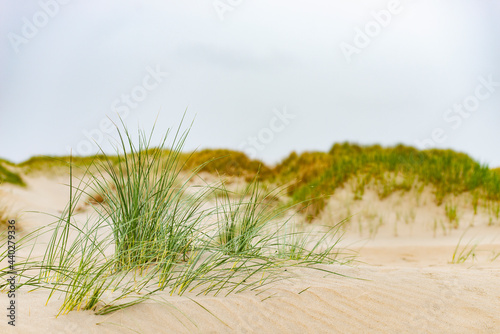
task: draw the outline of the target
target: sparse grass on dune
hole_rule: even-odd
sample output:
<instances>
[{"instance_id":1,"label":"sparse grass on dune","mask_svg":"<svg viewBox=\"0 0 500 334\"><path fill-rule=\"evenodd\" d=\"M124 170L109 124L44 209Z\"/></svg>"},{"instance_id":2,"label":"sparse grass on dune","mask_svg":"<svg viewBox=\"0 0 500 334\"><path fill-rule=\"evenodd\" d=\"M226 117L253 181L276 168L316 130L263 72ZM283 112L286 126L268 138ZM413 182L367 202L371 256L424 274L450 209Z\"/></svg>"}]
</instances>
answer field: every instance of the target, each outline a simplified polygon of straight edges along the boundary
<instances>
[{"instance_id":1,"label":"sparse grass on dune","mask_svg":"<svg viewBox=\"0 0 500 334\"><path fill-rule=\"evenodd\" d=\"M343 258L336 247L338 240L337 229L332 229L317 240L311 240L308 245L286 226L287 221L281 223L277 221L281 214L266 199L272 198L272 192L263 192L258 179L251 183L247 191L235 202L223 185L209 185L191 189L188 181L209 164L218 160L209 160L196 167L190 167L192 174L180 175L187 167L180 155L187 132L176 131L168 150L164 150L168 133L159 149L149 149L151 137L141 132L138 146L133 143L127 129L119 132L121 146L116 156L93 159L78 184L73 183L73 165L70 160L70 200L64 213L52 224L28 235L24 240L33 240L41 233L49 233L50 239L42 259L29 258L17 260L16 267L20 281L17 289L40 288L49 290L49 300L55 293L64 296L59 313L66 313L75 310L94 310L98 314L104 314L128 307L154 297L158 292L167 291L171 294L182 294L188 291L199 294L226 294L257 289L275 281L284 279L282 266L294 266L311 268L320 263L343 263ZM95 201L93 214L83 222L75 217L74 213L78 202L83 196L92 196L97 193L102 195L102 201ZM225 201L210 205L208 198L216 189ZM18 244L18 252L31 245L20 240ZM7 275L8 270L1 270L1 276Z\"/></svg>"},{"instance_id":2,"label":"sparse grass on dune","mask_svg":"<svg viewBox=\"0 0 500 334\"><path fill-rule=\"evenodd\" d=\"M465 246L461 246L461 242L467 231L466 229L461 236L454 250L451 261L450 263L455 264L459 264L463 263L469 259L470 257L473 261L474 260L476 256L476 248L478 247L478 243L473 243L471 239Z\"/></svg>"},{"instance_id":3,"label":"sparse grass on dune","mask_svg":"<svg viewBox=\"0 0 500 334\"><path fill-rule=\"evenodd\" d=\"M445 205L445 212L449 222L454 228L458 228L459 220L459 218L457 212L457 206L450 203Z\"/></svg>"}]
</instances>

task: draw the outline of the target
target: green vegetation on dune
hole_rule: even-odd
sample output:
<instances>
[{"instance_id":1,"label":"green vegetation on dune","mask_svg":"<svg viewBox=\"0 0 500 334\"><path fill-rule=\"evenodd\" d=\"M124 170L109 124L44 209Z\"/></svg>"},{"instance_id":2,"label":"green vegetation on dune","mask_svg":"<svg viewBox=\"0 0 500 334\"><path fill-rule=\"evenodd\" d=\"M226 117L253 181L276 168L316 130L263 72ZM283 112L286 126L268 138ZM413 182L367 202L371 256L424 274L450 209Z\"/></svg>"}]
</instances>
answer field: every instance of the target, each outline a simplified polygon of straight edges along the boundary
<instances>
[{"instance_id":1,"label":"green vegetation on dune","mask_svg":"<svg viewBox=\"0 0 500 334\"><path fill-rule=\"evenodd\" d=\"M208 172L214 174L244 177L248 180L254 179L257 174L262 178L270 177L272 173L272 169L264 164L260 161L251 159L244 153L236 151L224 149L206 149L197 151L184 155L185 164L184 169L189 170L193 169L199 166L203 165L200 171Z\"/></svg>"},{"instance_id":2,"label":"green vegetation on dune","mask_svg":"<svg viewBox=\"0 0 500 334\"><path fill-rule=\"evenodd\" d=\"M379 145L362 146L350 143L339 143L333 145L329 152L306 152L299 154L294 152L274 167L267 166L259 161L251 160L242 153L228 150L205 150L193 153L193 165L210 159L214 160L205 166L203 170L213 173L251 177L258 173L262 180L281 186L286 184L288 196L292 199L292 204L303 203L309 219L316 217L324 208L330 195L349 180L356 179L357 183L355 198L362 198L365 188L371 183L377 184L378 196L382 199L397 191L408 191L418 184L433 186L437 205L441 205L446 195L458 195L464 192L474 192L477 199L500 201L500 169L493 170L475 161L467 155L450 150L433 149L422 151L412 147L401 145L385 148Z\"/></svg>"},{"instance_id":3,"label":"green vegetation on dune","mask_svg":"<svg viewBox=\"0 0 500 334\"><path fill-rule=\"evenodd\" d=\"M151 136L139 131L139 144L133 142L127 129L119 131L120 145L115 155L104 154L90 157L34 157L16 166L2 167L0 174L13 178L10 169L26 173L64 168L70 175L70 199L64 212L56 221L19 239L18 248L34 247L32 242L45 232L50 237L43 258L21 258L15 263L20 280L18 288L42 288L50 291L49 300L54 293L62 293L61 314L76 310L94 310L98 314L104 314L135 305L162 291L180 295L189 291L199 294L226 294L255 289L285 278L283 267L300 267L321 270L331 274L336 273L314 265L333 263L343 264L351 260L337 249L342 221L318 237L298 230L296 225L290 225L291 211L302 210L310 221L319 215L325 207L330 196L349 181L354 185L354 199L361 199L367 187L374 187L381 199L397 192L403 192L428 185L434 189L436 203L443 206L450 224L458 225L457 205L449 202L445 196L471 192L475 211L479 202L491 204L498 220L500 209L500 173L480 164L465 154L447 150L420 150L402 145L385 148L378 145L364 146L348 143L336 144L327 152L292 153L276 166L268 166L237 151L208 149L187 153L181 152L189 131L181 132L179 127L170 146L166 146L168 131L159 148L150 148ZM225 177L212 184L191 185L190 181L202 171L218 175L242 177L249 182L245 191L236 195L225 188ZM85 218L75 216L77 205L82 196L89 198L92 213ZM276 201L277 190L286 190L289 200L287 204ZM9 274L5 268L0 271L0 278ZM0 260L6 260L8 253L2 252ZM83 174L72 174L78 168ZM0 289L8 286L0 283Z\"/></svg>"},{"instance_id":4,"label":"green vegetation on dune","mask_svg":"<svg viewBox=\"0 0 500 334\"><path fill-rule=\"evenodd\" d=\"M439 206L446 195L457 195L464 192L477 192L481 198L496 201L500 200L500 174L493 172L486 166L480 164L465 154L452 151L435 149L420 151L412 147L400 145L383 149L380 145L364 146L347 143L334 145L328 153L317 152L298 155L293 153L275 168L275 178L278 183L296 182L294 186L290 187L289 194L294 203L304 202L308 203L308 215L310 219L320 213L325 206L329 195L351 178L358 178L358 192L362 194L366 186L371 182L378 184L379 196L383 198L397 191L409 191L417 182L434 187L436 202Z\"/></svg>"},{"instance_id":5,"label":"green vegetation on dune","mask_svg":"<svg viewBox=\"0 0 500 334\"><path fill-rule=\"evenodd\" d=\"M15 163L12 162L8 160L1 158L0 159L0 164L6 165L7 166L11 166L11 167L15 166Z\"/></svg>"},{"instance_id":6,"label":"green vegetation on dune","mask_svg":"<svg viewBox=\"0 0 500 334\"><path fill-rule=\"evenodd\" d=\"M198 151L183 153L178 157L184 171L190 171L201 166L200 172L230 176L244 177L248 181L253 179L257 174L261 177L269 177L273 170L260 161L251 159L242 152L224 149L205 149ZM58 168L67 171L68 164L72 161L72 166L84 170L95 163L106 161L111 161L115 164L120 163L120 157L115 155L107 155L99 154L99 155L84 157L72 156L35 156L17 165L27 174L38 172L54 171ZM143 153L155 159L167 159L172 152L168 149L150 148Z\"/></svg>"},{"instance_id":7,"label":"green vegetation on dune","mask_svg":"<svg viewBox=\"0 0 500 334\"><path fill-rule=\"evenodd\" d=\"M27 174L38 172L54 171L58 169L62 169L66 171L71 161L73 167L85 169L93 164L94 162L107 160L116 161L116 156L107 156L100 154L98 155L84 157L74 156L35 156L17 165L18 167L22 168L23 172Z\"/></svg>"},{"instance_id":8,"label":"green vegetation on dune","mask_svg":"<svg viewBox=\"0 0 500 334\"><path fill-rule=\"evenodd\" d=\"M287 186L287 194L291 199L292 204L302 203L310 220L316 217L325 207L329 196L348 181L354 179L356 183L355 198L361 200L367 186L375 184L377 192L382 199L397 191L407 191L417 185L430 185L434 188L436 203L441 206L446 196L469 192L474 193L474 209L479 199L500 201L500 168L492 169L475 161L467 155L450 150L432 149L423 151L412 147L401 145L385 148L378 145L363 146L350 143L339 143L333 145L329 152L316 152L292 153L275 166L269 166L257 160L250 159L244 152L222 149L206 149L189 153L182 153L179 158L183 170L189 172L199 167L199 171L207 172L216 175L237 176L249 181L258 176L261 181L279 186ZM71 157L34 157L16 166L26 173L67 167ZM90 157L73 157L73 166L84 169L97 161L112 161L116 165L119 161L119 157L111 155L97 155ZM163 149L151 148L144 153L156 159L166 159L171 152ZM0 165L0 179L3 174L8 175L11 184L21 180Z\"/></svg>"},{"instance_id":9,"label":"green vegetation on dune","mask_svg":"<svg viewBox=\"0 0 500 334\"><path fill-rule=\"evenodd\" d=\"M16 249L28 248L28 258L16 257L15 269L19 279L16 289L47 289L49 299L55 294L62 294L61 314L76 310L93 310L98 314L107 314L154 298L155 294L162 291L180 295L186 292L219 295L264 288L267 284L292 277L282 267L297 267L321 270L325 274L335 274L334 269L316 268L316 264L347 263L351 258L340 258L342 254L337 250L339 225L318 237L288 228L289 219L283 218L282 213L288 208L277 208L272 205L274 193L263 191L258 177L254 178L245 192L234 200L222 181L204 186L190 186L189 180L210 163L224 159L212 160L213 152L201 156L210 159L197 166L187 166L183 160L182 148L188 132L176 132L168 149L148 149L151 137L141 132L138 146L132 140L127 129L119 132L121 146L116 155L91 159L83 175L73 177L73 164L69 161L69 201L62 215L54 222L28 234L17 240ZM95 199L89 216L76 218L75 214L79 198L97 193L102 195L102 200ZM30 249L42 233L51 238L46 245L43 257L32 257ZM5 263L9 256L5 242L1 245L0 262ZM241 171L252 170L255 163L240 156L247 165L241 166ZM11 274L7 268L0 269L0 277L4 278ZM0 289L8 288L9 282L0 284ZM160 147L166 147L167 133ZM211 199L213 193L217 193L215 205ZM186 168L191 168L190 173L181 172ZM46 162L42 158L34 164ZM76 165L83 161L76 159ZM74 182L80 176L80 182Z\"/></svg>"},{"instance_id":10,"label":"green vegetation on dune","mask_svg":"<svg viewBox=\"0 0 500 334\"><path fill-rule=\"evenodd\" d=\"M4 161L0 161L0 183L5 182L5 183L9 183L21 186L25 186L25 184L23 180L20 175L8 169L3 165L4 163L7 165L11 166L13 164L9 163L5 163Z\"/></svg>"}]
</instances>

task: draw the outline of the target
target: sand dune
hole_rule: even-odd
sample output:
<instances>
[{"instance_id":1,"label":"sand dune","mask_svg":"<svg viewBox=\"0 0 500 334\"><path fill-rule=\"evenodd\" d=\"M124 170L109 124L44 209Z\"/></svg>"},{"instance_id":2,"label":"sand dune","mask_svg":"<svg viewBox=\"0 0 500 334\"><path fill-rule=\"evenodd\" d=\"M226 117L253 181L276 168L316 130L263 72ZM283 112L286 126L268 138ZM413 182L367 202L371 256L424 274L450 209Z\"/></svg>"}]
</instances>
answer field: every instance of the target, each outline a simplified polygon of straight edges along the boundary
<instances>
[{"instance_id":1,"label":"sand dune","mask_svg":"<svg viewBox=\"0 0 500 334\"><path fill-rule=\"evenodd\" d=\"M500 234L500 227L477 223L473 230L469 230L463 240L477 240L476 258L468 258L463 264L451 264L450 260L460 237L468 225L452 230L447 234L434 237L432 229L415 229L412 235L403 231L409 227L402 223L400 236L393 236L391 221L387 221L376 236L370 237L348 229L343 243L359 251L358 262L350 266L330 265L324 267L345 276L326 274L320 271L290 268L283 275L295 278L274 283L259 290L221 296L197 296L189 293L182 296L171 296L166 293L158 294L155 299L108 315L98 316L89 311L74 311L56 318L61 301L55 296L45 307L48 291L20 291L17 298L18 308L17 327L13 328L3 320L0 324L0 332L5 333L257 333L499 333L500 327L500 258L492 260L495 252L500 252L500 244L495 237ZM11 202L13 211L19 212L19 224L29 231L50 221L50 217L26 212L32 210L56 214L63 209L67 199L67 189L64 178L27 178L27 189L5 185L1 189L3 198ZM371 202L372 207L388 205Z\"/></svg>"},{"instance_id":2,"label":"sand dune","mask_svg":"<svg viewBox=\"0 0 500 334\"><path fill-rule=\"evenodd\" d=\"M176 333L277 333L430 333L496 333L500 327L500 271L496 269L475 269L442 267L421 269L409 268L360 266L356 268L334 268L343 274L367 280L320 275L307 270L306 276L275 285L268 291L259 295L252 293L243 293L226 297L176 297L162 296L166 302L148 302L108 316L95 316L90 311L74 312L56 319L57 299L44 306L46 292L23 293L19 298L20 311L18 332L29 333L97 333L103 332Z\"/></svg>"}]
</instances>

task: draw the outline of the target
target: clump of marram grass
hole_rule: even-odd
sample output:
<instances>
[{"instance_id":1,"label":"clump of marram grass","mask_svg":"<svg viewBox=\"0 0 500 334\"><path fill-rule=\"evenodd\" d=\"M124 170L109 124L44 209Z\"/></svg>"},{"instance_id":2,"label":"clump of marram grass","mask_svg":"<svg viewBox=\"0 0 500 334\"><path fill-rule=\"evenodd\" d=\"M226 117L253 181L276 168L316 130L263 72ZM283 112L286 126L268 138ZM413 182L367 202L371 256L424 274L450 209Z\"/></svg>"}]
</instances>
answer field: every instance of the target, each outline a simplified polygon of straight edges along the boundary
<instances>
[{"instance_id":1,"label":"clump of marram grass","mask_svg":"<svg viewBox=\"0 0 500 334\"><path fill-rule=\"evenodd\" d=\"M243 192L236 197L228 191L223 184L219 188L222 195L216 198L217 209L217 228L216 241L224 253L230 255L247 255L255 257L262 256L271 256L282 259L302 261L315 259L319 262L335 262L339 254L334 249L340 239L337 235L341 224L328 228L326 232L320 232L316 233L299 231L291 221L294 215L286 215L290 208L279 204L278 198L283 189L279 188L264 191L257 176L246 188ZM328 245L321 249L317 248L323 245ZM334 239L328 243L327 239Z\"/></svg>"},{"instance_id":2,"label":"clump of marram grass","mask_svg":"<svg viewBox=\"0 0 500 334\"><path fill-rule=\"evenodd\" d=\"M272 193L264 194L260 194L259 183L256 178L247 187L243 193L238 196L235 200L230 196L230 192L225 188L224 184L221 185L221 196L216 198L217 208L217 218L218 228L217 241L225 253L230 254L246 254L260 255L266 240L263 236L263 229L278 216L280 212L271 206L266 200L271 197Z\"/></svg>"},{"instance_id":3,"label":"clump of marram grass","mask_svg":"<svg viewBox=\"0 0 500 334\"><path fill-rule=\"evenodd\" d=\"M25 243L19 242L19 248L31 246L30 242L41 233L49 233L51 237L42 260L29 257L15 263L20 280L18 287L44 288L50 291L49 299L60 292L64 297L59 313L65 313L75 310L94 310L98 314L104 314L128 307L154 297L158 291L180 294L190 291L200 294L225 294L257 289L277 280L284 279L280 275L282 266L295 266L313 268L315 264L340 262L339 252L335 249L337 239L323 247L326 236L312 242L310 247L293 232L286 231L286 223L272 223L283 214L271 208L267 196L261 197L258 180L252 183L239 202L233 203L225 186L189 187L189 181L208 161L193 170L192 174L181 178L180 172L186 168L179 157L188 132L177 131L168 150L164 150L169 132L165 136L159 149L150 149L151 136L140 131L138 147L134 143L126 128L121 131L117 155L106 159L105 153L88 167L78 185L73 183L72 163L70 166L70 200L61 217L52 224L27 236ZM83 222L74 215L78 202L86 195L101 193L102 199L93 205L94 212ZM211 205L208 200L215 189L228 201ZM7 275L8 270L2 270L0 276ZM0 261L5 257L5 253L0 255ZM90 181L83 182L90 175Z\"/></svg>"}]
</instances>

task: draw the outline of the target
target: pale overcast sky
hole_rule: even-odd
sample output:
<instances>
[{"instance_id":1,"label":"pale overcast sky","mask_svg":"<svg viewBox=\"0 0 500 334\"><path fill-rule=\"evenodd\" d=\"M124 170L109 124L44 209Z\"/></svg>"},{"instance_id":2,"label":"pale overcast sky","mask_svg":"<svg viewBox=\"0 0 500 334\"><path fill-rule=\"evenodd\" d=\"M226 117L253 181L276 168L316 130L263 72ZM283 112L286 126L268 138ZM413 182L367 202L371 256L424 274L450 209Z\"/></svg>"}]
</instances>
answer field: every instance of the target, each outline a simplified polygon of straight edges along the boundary
<instances>
[{"instance_id":1,"label":"pale overcast sky","mask_svg":"<svg viewBox=\"0 0 500 334\"><path fill-rule=\"evenodd\" d=\"M347 141L369 144L393 145L399 142L415 146L425 140L428 146L457 149L493 166L500 166L500 0L404 0L398 1L292 0L205 0L201 1L75 0L1 1L0 9L0 156L16 162L41 154L66 155L71 147L75 153L93 153L98 150L86 134L109 148L100 136L108 127L107 116L116 122L119 112L130 129L150 129L158 115L156 141L168 127L176 126L187 107L187 119L195 119L185 150L205 147L239 149L272 164L293 151L328 150L334 142Z\"/></svg>"}]
</instances>

